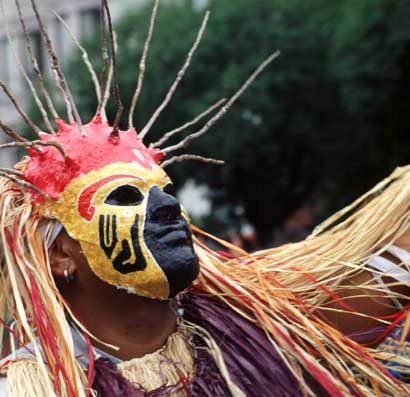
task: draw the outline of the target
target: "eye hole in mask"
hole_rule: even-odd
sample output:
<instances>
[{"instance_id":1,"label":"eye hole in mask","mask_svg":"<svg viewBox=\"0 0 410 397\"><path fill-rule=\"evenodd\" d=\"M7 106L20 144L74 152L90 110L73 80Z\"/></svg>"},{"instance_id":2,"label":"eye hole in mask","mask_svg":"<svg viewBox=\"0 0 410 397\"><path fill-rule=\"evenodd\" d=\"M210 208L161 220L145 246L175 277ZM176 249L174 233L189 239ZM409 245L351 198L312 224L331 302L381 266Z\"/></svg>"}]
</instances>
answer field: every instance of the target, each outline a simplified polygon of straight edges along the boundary
<instances>
[{"instance_id":1,"label":"eye hole in mask","mask_svg":"<svg viewBox=\"0 0 410 397\"><path fill-rule=\"evenodd\" d=\"M118 187L111 192L107 197L104 202L106 204L116 206L135 206L141 204L144 198L143 194L140 191L137 187L130 185L124 185Z\"/></svg>"},{"instance_id":2,"label":"eye hole in mask","mask_svg":"<svg viewBox=\"0 0 410 397\"><path fill-rule=\"evenodd\" d=\"M171 182L164 187L163 192L170 195L174 197L176 197L176 190L173 184Z\"/></svg>"}]
</instances>

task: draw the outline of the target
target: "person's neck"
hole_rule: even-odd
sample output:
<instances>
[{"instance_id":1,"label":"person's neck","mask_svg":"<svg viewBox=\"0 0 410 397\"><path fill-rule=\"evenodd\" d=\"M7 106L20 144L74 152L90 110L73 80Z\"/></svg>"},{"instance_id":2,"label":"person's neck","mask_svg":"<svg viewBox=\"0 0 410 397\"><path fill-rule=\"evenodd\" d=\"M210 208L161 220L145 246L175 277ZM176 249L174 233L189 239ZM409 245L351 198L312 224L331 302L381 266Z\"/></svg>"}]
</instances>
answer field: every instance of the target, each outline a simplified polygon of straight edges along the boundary
<instances>
[{"instance_id":1,"label":"person's neck","mask_svg":"<svg viewBox=\"0 0 410 397\"><path fill-rule=\"evenodd\" d=\"M73 311L81 320L89 331L100 340L107 344L117 346L119 350L112 349L101 343L94 341L94 346L110 354L123 360L127 360L145 355L153 352L164 346L170 334L175 332L177 324L177 306L176 301L162 301L149 299L130 294L104 284L105 293L95 295L95 291L87 291L87 289L77 289L73 284L70 289L66 289L65 297L71 306ZM76 290L75 294L68 292Z\"/></svg>"}]
</instances>

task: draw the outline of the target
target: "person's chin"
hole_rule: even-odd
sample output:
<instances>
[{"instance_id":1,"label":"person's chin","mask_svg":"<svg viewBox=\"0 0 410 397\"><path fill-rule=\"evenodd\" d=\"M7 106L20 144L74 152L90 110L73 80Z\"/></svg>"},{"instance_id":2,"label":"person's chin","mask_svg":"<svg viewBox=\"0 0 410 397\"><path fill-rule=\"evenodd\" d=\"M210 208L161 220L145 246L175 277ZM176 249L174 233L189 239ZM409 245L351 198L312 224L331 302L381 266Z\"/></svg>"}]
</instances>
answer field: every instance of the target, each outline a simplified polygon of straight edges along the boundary
<instances>
[{"instance_id":1,"label":"person's chin","mask_svg":"<svg viewBox=\"0 0 410 397\"><path fill-rule=\"evenodd\" d=\"M163 251L164 252L168 251L170 255L166 259L162 258L161 268L164 272L168 281L170 289L170 297L174 297L179 293L190 287L193 281L198 277L200 268L198 258L193 247L192 240L186 240L177 244L172 244L174 243L167 244Z\"/></svg>"}]
</instances>

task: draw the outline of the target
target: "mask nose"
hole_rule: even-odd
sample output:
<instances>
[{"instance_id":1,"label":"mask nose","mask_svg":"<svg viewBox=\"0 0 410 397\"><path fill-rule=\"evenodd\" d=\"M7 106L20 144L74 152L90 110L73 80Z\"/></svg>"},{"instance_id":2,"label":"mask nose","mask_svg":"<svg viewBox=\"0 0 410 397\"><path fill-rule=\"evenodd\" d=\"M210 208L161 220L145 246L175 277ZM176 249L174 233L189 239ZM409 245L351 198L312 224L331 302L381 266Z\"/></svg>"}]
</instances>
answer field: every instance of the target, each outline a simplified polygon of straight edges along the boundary
<instances>
[{"instance_id":1,"label":"mask nose","mask_svg":"<svg viewBox=\"0 0 410 397\"><path fill-rule=\"evenodd\" d=\"M181 208L177 200L173 196L162 191L158 187L154 186L150 190L147 204L146 217L144 221L144 229L143 234L145 243L156 263L161 269L165 275L169 286L169 297L174 297L181 291L187 288L198 275L199 271L198 259L194 250L191 232L187 222L181 213Z\"/></svg>"},{"instance_id":2,"label":"mask nose","mask_svg":"<svg viewBox=\"0 0 410 397\"><path fill-rule=\"evenodd\" d=\"M181 215L181 208L179 203L176 198L162 191L156 186L151 188L149 195L149 206L148 211L150 219L155 222L161 223L165 223L174 221L178 219Z\"/></svg>"}]
</instances>

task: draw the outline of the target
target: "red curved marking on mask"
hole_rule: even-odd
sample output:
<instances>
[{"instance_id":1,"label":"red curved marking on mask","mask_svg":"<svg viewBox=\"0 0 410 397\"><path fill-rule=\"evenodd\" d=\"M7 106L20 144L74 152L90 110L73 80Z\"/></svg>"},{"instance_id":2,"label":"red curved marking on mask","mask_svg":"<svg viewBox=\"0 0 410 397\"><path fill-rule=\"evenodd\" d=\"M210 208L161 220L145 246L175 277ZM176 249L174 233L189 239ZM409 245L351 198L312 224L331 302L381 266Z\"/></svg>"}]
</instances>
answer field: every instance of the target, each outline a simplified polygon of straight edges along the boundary
<instances>
[{"instance_id":1,"label":"red curved marking on mask","mask_svg":"<svg viewBox=\"0 0 410 397\"><path fill-rule=\"evenodd\" d=\"M84 189L81 193L79 197L77 206L78 212L82 218L87 221L91 221L95 213L95 206L91 203L94 196L98 189L110 182L117 179L129 178L141 180L141 178L131 174L115 174L106 177L96 182Z\"/></svg>"}]
</instances>

